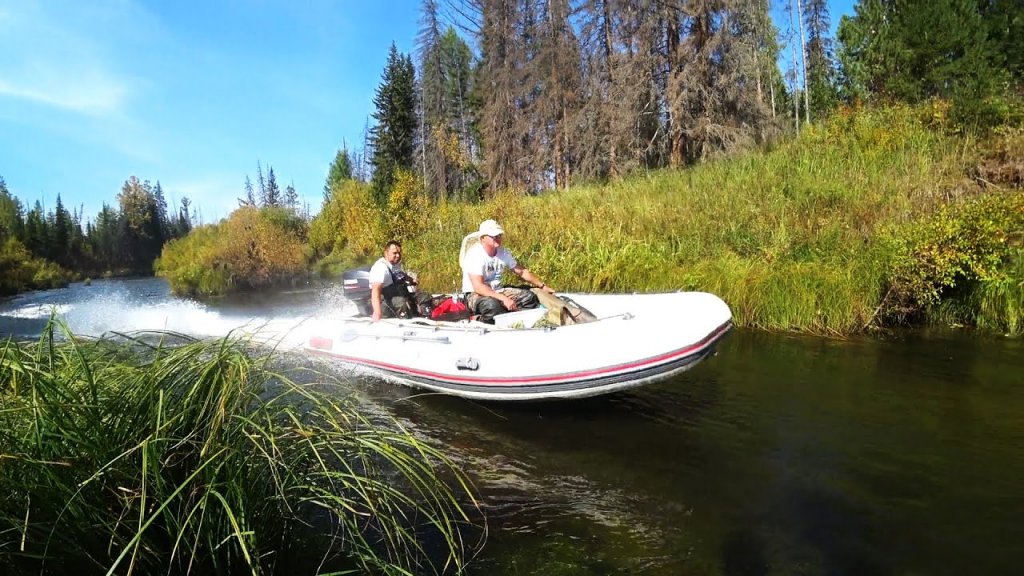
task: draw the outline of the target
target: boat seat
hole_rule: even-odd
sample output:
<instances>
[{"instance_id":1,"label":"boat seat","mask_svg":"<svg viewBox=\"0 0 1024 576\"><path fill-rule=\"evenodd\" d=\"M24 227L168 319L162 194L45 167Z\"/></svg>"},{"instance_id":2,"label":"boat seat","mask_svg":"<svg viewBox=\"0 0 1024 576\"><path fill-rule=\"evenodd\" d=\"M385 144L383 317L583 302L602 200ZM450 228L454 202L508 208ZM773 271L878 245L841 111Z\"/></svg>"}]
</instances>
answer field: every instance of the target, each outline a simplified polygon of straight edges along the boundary
<instances>
[{"instance_id":1,"label":"boat seat","mask_svg":"<svg viewBox=\"0 0 1024 576\"><path fill-rule=\"evenodd\" d=\"M459 256L459 260L460 274L463 268L463 263L467 252L475 245L479 243L480 239L480 235L479 231L474 231L464 237L461 246Z\"/></svg>"}]
</instances>

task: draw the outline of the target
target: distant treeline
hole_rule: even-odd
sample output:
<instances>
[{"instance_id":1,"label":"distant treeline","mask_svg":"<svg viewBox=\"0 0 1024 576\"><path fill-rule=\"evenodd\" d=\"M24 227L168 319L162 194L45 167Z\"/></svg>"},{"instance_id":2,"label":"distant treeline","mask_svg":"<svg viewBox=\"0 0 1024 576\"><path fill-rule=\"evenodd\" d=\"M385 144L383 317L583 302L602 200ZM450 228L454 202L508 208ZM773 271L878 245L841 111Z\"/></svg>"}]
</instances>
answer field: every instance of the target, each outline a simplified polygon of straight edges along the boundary
<instances>
[{"instance_id":1,"label":"distant treeline","mask_svg":"<svg viewBox=\"0 0 1024 576\"><path fill-rule=\"evenodd\" d=\"M52 209L46 211L38 200L29 210L12 194L0 176L0 267L4 272L0 285L0 293L11 293L33 288L53 287L75 276L95 276L115 274L151 273L153 263L168 240L188 234L192 227L188 199L184 198L176 215L169 216L161 185L142 182L133 176L126 181L117 197L118 207L105 204L94 220L83 222L81 210L68 211L59 194Z\"/></svg>"},{"instance_id":2,"label":"distant treeline","mask_svg":"<svg viewBox=\"0 0 1024 576\"><path fill-rule=\"evenodd\" d=\"M197 221L189 198L183 197L176 211L170 213L160 182L152 183L130 176L116 196L117 206L106 204L93 219L84 219L81 209L69 211L58 193L54 207L47 211L39 200L30 209L9 191L1 176L0 184L0 296L31 289L56 287L76 278L151 274L165 244L175 239L188 235ZM300 216L298 197L294 187L289 184L282 190L277 182L273 167L258 163L255 184L246 174L242 196L238 200L240 206L276 208L293 219L309 218L305 211Z\"/></svg>"}]
</instances>

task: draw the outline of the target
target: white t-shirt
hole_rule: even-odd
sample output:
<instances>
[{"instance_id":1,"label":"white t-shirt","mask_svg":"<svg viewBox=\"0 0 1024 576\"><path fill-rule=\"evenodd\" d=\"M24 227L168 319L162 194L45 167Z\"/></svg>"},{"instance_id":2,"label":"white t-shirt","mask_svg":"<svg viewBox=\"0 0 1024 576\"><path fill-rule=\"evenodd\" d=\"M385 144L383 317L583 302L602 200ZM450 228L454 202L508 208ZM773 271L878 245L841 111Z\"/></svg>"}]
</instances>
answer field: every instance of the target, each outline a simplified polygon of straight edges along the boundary
<instances>
[{"instance_id":1,"label":"white t-shirt","mask_svg":"<svg viewBox=\"0 0 1024 576\"><path fill-rule=\"evenodd\" d=\"M393 283L392 273L397 273L402 271L400 262L392 266L385 258L381 257L373 265L370 270L369 277L369 281L371 285L375 283L380 283L382 288L389 286Z\"/></svg>"},{"instance_id":2,"label":"white t-shirt","mask_svg":"<svg viewBox=\"0 0 1024 576\"><path fill-rule=\"evenodd\" d=\"M494 257L488 256L482 245L477 244L466 252L463 262L463 277L462 288L463 292L473 292L473 286L469 276L471 274L482 275L485 283L489 284L492 289L497 290L501 285L501 276L505 269L509 268L514 269L518 264L516 259L503 247L499 247Z\"/></svg>"}]
</instances>

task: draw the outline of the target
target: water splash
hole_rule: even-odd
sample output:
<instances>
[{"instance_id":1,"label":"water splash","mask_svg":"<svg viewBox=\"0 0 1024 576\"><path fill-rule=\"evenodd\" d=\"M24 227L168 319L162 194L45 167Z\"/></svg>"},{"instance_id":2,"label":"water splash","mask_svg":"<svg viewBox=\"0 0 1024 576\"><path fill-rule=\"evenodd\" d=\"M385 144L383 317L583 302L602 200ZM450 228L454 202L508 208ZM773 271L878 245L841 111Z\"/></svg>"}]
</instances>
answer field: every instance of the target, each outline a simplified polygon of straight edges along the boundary
<instances>
[{"instance_id":1,"label":"water splash","mask_svg":"<svg viewBox=\"0 0 1024 576\"><path fill-rule=\"evenodd\" d=\"M47 319L52 315L65 315L72 307L67 304L28 304L5 312L4 315L16 319Z\"/></svg>"},{"instance_id":2,"label":"water splash","mask_svg":"<svg viewBox=\"0 0 1024 576\"><path fill-rule=\"evenodd\" d=\"M261 296L244 296L209 304L172 295L165 281L155 278L127 280L95 281L91 286L75 284L63 289L24 294L0 304L0 332L26 338L37 337L51 316L64 321L75 334L97 337L113 332L170 331L201 338L235 335L249 335L284 349L300 348L312 334L328 330L332 322L354 311L354 305L345 299L339 286L318 290L299 290L278 294L269 299Z\"/></svg>"}]
</instances>

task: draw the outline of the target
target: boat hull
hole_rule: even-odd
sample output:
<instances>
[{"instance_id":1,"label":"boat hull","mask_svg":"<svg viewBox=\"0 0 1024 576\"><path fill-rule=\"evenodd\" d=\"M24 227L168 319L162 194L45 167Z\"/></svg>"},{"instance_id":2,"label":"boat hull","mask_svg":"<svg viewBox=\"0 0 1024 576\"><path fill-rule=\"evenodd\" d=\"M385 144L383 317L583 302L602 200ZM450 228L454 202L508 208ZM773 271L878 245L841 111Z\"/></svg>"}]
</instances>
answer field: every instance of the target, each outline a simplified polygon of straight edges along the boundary
<instances>
[{"instance_id":1,"label":"boat hull","mask_svg":"<svg viewBox=\"0 0 1024 576\"><path fill-rule=\"evenodd\" d=\"M346 319L309 340L306 347L312 353L371 368L392 379L420 388L480 400L531 400L581 398L618 391L665 379L688 369L714 353L716 346L732 327L731 314L726 304L712 294L691 292L683 293L637 295L570 295L573 299L596 314L598 321L566 326L528 329L504 328L471 322L449 323L420 320L388 320L372 323L363 318Z\"/></svg>"}]
</instances>

